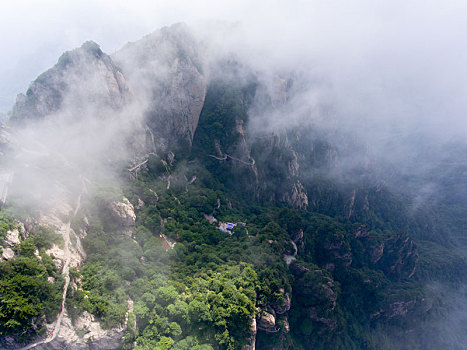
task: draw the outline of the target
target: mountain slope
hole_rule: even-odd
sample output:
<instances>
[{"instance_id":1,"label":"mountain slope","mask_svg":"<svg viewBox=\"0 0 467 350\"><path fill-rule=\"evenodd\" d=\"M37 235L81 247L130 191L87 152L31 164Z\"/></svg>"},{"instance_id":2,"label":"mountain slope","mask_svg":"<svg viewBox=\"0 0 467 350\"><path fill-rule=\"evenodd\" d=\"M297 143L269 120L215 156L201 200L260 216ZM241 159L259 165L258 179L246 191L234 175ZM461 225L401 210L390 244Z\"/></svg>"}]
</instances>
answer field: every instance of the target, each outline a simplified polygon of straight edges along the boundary
<instances>
[{"instance_id":1,"label":"mountain slope","mask_svg":"<svg viewBox=\"0 0 467 350\"><path fill-rule=\"evenodd\" d=\"M464 222L466 204L463 189L465 162L461 155L448 159L427 177L408 177L401 170L371 158L364 142L342 131L309 124L279 128L269 125L254 127L258 112L286 117L290 102L299 91L302 83L297 75L274 72L272 88L261 72L233 57L205 58L205 45L182 24L157 31L109 56L91 42L62 56L56 66L39 77L18 101L10 118L11 136L5 138L5 153L0 160L14 175L8 186L7 205L2 209L1 244L5 261L0 266L10 277L1 278L3 320L0 325L3 345L11 349L24 340L36 336L39 348L230 349L427 349L463 349L466 340L460 327L444 338L445 327L456 322L453 311L465 285ZM447 193L438 201L421 200L417 189L429 181ZM35 286L45 283L49 292L41 296L34 287L23 289L24 304L10 306L24 279ZM64 311L65 316L56 339L45 344L40 336L58 328L54 317ZM63 311L59 305L62 279L70 278ZM17 224L26 228L18 240L7 239ZM57 232L44 235L37 226L45 225ZM73 263L67 273L67 251L73 251ZM42 271L38 281L30 281L31 270ZM429 337L422 331L428 326L432 330ZM34 311L33 302L45 303Z\"/></svg>"}]
</instances>

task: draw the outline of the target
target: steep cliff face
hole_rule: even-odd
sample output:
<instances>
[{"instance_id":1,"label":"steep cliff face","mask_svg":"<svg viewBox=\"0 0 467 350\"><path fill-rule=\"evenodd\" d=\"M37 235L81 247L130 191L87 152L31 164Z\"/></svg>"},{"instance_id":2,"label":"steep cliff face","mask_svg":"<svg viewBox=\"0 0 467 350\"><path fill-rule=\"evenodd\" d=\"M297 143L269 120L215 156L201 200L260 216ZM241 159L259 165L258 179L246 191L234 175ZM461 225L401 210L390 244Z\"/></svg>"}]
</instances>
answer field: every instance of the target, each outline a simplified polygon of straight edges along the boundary
<instances>
[{"instance_id":1,"label":"steep cliff face","mask_svg":"<svg viewBox=\"0 0 467 350\"><path fill-rule=\"evenodd\" d=\"M412 239L406 235L401 234L392 236L385 240L383 247L383 253L380 262L384 272L396 280L412 278L416 270L416 266L419 256L416 246Z\"/></svg>"},{"instance_id":2,"label":"steep cliff face","mask_svg":"<svg viewBox=\"0 0 467 350\"><path fill-rule=\"evenodd\" d=\"M144 106L145 121L155 137L156 148L166 151L186 151L185 147L191 146L205 97L207 86L208 70L202 52L202 46L190 33L186 25L178 24L153 33L134 43L130 43L126 45L112 56L115 61L125 74L134 93Z\"/></svg>"},{"instance_id":3,"label":"steep cliff face","mask_svg":"<svg viewBox=\"0 0 467 350\"><path fill-rule=\"evenodd\" d=\"M300 168L297 154L289 142L287 134L283 132L278 132L271 135L266 135L253 139L252 143L253 153L257 160L258 171L261 179L258 196L274 202L284 202L295 208L306 209L309 204L307 193L300 180Z\"/></svg>"},{"instance_id":4,"label":"steep cliff face","mask_svg":"<svg viewBox=\"0 0 467 350\"><path fill-rule=\"evenodd\" d=\"M108 115L127 107L126 116L138 123L143 122L139 134L145 135L147 152L185 152L190 149L206 94L208 69L201 54L202 47L184 25L175 25L169 28L164 28L134 43L129 43L111 57L103 52L95 42L87 42L77 49L64 53L55 66L38 77L30 86L25 95L20 93L12 112L11 121L16 123L30 119L39 119L59 113L77 121L85 115Z\"/></svg>"}]
</instances>

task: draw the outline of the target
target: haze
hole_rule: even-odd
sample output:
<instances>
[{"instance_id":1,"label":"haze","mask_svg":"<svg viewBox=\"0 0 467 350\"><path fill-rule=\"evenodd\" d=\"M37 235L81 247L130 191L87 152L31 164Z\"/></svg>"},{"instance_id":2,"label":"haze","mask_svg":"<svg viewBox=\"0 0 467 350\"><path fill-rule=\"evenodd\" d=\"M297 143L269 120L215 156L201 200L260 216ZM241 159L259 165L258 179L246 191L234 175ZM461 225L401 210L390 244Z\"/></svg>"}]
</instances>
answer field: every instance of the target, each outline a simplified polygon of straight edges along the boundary
<instances>
[{"instance_id":1,"label":"haze","mask_svg":"<svg viewBox=\"0 0 467 350\"><path fill-rule=\"evenodd\" d=\"M257 1L253 4L247 1L203 1L194 3L187 1L135 1L130 4L124 1L22 1L4 1L0 15L0 43L3 49L0 61L0 112L5 113L12 108L17 93L24 92L29 84L40 73L53 65L61 53L78 46L91 39L97 42L105 52L112 53L129 41L133 41L162 26L178 22L197 23L210 20L236 22L240 23L241 29L236 37L220 38L222 42L231 41L230 45L237 45L239 55L245 54L259 66L292 67L303 65L324 82L326 89L319 94L332 100L335 108L342 110L352 122L354 118L391 119L402 128L422 127L440 132L447 137L465 137L467 133L466 103L467 70L464 63L467 57L467 4L462 1L447 1L442 3L433 1L361 1L351 4L345 1Z\"/></svg>"}]
</instances>

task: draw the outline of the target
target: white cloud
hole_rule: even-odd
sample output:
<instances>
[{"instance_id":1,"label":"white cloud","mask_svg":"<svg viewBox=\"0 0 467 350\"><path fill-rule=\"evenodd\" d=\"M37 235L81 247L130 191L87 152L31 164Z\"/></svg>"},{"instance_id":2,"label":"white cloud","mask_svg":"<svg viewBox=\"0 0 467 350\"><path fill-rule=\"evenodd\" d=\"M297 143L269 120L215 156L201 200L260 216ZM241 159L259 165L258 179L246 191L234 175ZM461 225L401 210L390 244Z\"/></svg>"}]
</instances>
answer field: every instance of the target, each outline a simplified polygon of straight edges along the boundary
<instances>
[{"instance_id":1,"label":"white cloud","mask_svg":"<svg viewBox=\"0 0 467 350\"><path fill-rule=\"evenodd\" d=\"M0 57L0 112L11 108L16 93L25 91L28 85L38 74L54 64L61 53L91 39L100 44L104 51L111 53L128 41L133 41L162 26L178 22L191 22L210 20L240 21L245 29L237 38L220 38L235 43L239 52L264 65L293 65L306 63L317 72L327 76L336 94L340 95L338 104L349 113L388 113L406 119L415 113L418 121L421 113L433 125L450 123L454 132L466 133L465 111L467 106L466 98L467 72L465 63L467 58L467 5L465 1L376 1L363 0L351 2L342 0L322 1L264 1L216 1L212 0L192 1L164 0L160 1L88 0L77 1L41 0L3 1L0 13L0 42L3 53Z\"/></svg>"}]
</instances>

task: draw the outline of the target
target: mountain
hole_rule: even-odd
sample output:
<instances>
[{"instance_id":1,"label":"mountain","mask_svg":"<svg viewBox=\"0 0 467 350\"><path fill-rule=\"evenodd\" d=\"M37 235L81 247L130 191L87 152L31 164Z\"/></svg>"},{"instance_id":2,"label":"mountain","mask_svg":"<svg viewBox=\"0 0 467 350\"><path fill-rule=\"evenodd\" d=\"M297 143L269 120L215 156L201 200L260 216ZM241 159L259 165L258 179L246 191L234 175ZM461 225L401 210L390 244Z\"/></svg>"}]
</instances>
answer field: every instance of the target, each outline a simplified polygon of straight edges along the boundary
<instances>
[{"instance_id":1,"label":"mountain","mask_svg":"<svg viewBox=\"0 0 467 350\"><path fill-rule=\"evenodd\" d=\"M372 150L370 142L328 122L292 122L297 102L306 95L307 80L293 69L264 72L234 53L224 52L182 23L159 30L108 56L93 41L62 55L56 65L33 81L25 95L20 94L6 126L1 129L2 209L0 213L1 277L0 330L2 347L15 349L30 343L39 349L365 349L465 349L465 280L466 174L465 143L438 144L412 134L407 143L414 155L408 165L401 161L396 165Z\"/></svg>"}]
</instances>

